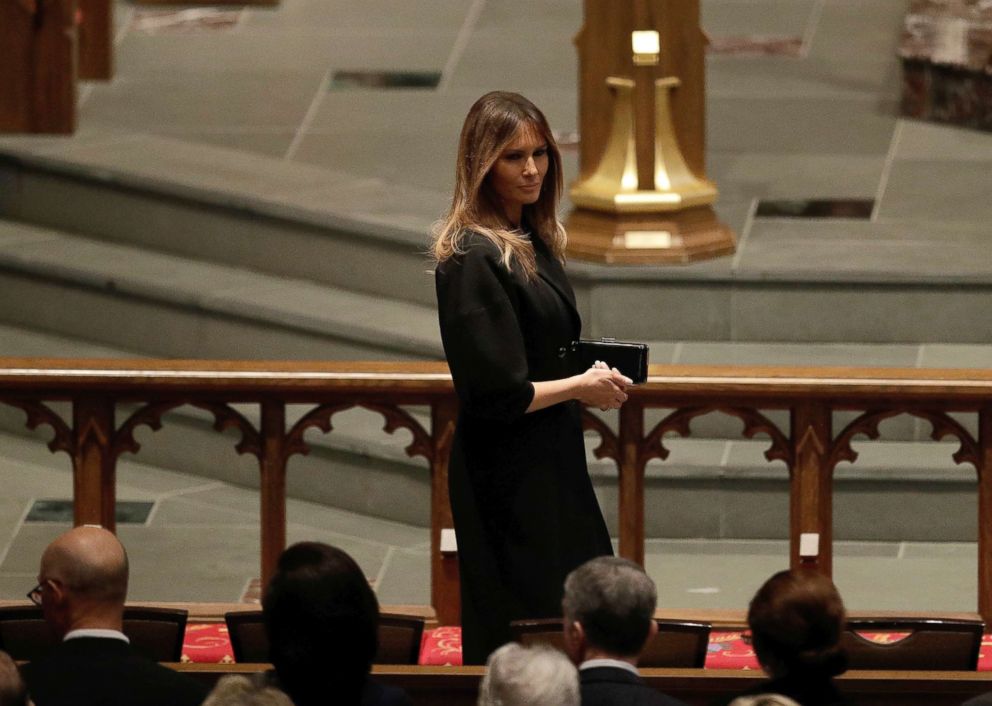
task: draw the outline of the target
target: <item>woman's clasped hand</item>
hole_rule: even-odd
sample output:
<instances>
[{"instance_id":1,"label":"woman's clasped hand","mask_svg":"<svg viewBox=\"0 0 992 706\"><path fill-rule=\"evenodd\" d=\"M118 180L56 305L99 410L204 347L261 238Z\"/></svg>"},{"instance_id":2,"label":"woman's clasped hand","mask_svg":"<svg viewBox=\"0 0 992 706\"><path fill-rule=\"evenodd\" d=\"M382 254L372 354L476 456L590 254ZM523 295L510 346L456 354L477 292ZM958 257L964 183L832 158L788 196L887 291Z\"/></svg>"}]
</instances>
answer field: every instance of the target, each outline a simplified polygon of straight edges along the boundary
<instances>
[{"instance_id":1,"label":"woman's clasped hand","mask_svg":"<svg viewBox=\"0 0 992 706\"><path fill-rule=\"evenodd\" d=\"M598 407L602 411L619 408L628 399L627 386L633 384L632 380L621 373L615 368L611 368L605 363L601 361L596 361L593 366L579 376L579 387L577 399L585 404Z\"/></svg>"}]
</instances>

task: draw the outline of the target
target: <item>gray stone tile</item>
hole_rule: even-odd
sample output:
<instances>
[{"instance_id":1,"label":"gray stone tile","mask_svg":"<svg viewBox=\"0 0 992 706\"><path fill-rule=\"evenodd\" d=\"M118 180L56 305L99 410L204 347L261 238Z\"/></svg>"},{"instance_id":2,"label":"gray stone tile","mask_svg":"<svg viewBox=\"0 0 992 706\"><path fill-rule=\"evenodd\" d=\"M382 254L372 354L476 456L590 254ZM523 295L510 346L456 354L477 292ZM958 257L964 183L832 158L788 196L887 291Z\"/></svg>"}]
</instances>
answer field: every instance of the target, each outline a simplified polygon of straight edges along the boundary
<instances>
[{"instance_id":1,"label":"gray stone tile","mask_svg":"<svg viewBox=\"0 0 992 706\"><path fill-rule=\"evenodd\" d=\"M833 546L833 557L862 557L899 558L902 554L903 544L894 542L886 542L836 541Z\"/></svg>"},{"instance_id":2,"label":"gray stone tile","mask_svg":"<svg viewBox=\"0 0 992 706\"><path fill-rule=\"evenodd\" d=\"M855 197L874 198L883 169L885 158L884 153L864 155L794 154L722 152L714 152L709 155L709 177L715 180L721 191L721 198L750 203L752 199L779 199L846 198Z\"/></svg>"},{"instance_id":3,"label":"gray stone tile","mask_svg":"<svg viewBox=\"0 0 992 706\"><path fill-rule=\"evenodd\" d=\"M894 155L897 160L965 162L977 161L986 162L992 161L992 134L976 130L915 120L905 119L900 122L900 134Z\"/></svg>"},{"instance_id":4,"label":"gray stone tile","mask_svg":"<svg viewBox=\"0 0 992 706\"><path fill-rule=\"evenodd\" d=\"M596 286L590 293L590 313L584 320L583 335L590 337L612 336L622 340L643 340L655 337L657 331L665 331L671 338L679 340L725 340L730 332L729 305L733 295L730 287L701 286L691 283L641 283L618 284L604 283Z\"/></svg>"},{"instance_id":5,"label":"gray stone tile","mask_svg":"<svg viewBox=\"0 0 992 706\"><path fill-rule=\"evenodd\" d=\"M936 558L958 558L966 562L975 561L977 556L977 542L963 542L959 543L949 542L932 543L914 542L905 542L900 545L900 556L905 559Z\"/></svg>"},{"instance_id":6,"label":"gray stone tile","mask_svg":"<svg viewBox=\"0 0 992 706\"><path fill-rule=\"evenodd\" d=\"M128 550L130 565L129 601L188 601L192 595L201 602L238 602L249 579L259 576L259 534L239 528L205 524L163 527L120 527L118 535Z\"/></svg>"},{"instance_id":7,"label":"gray stone tile","mask_svg":"<svg viewBox=\"0 0 992 706\"><path fill-rule=\"evenodd\" d=\"M834 537L838 540L885 540L892 537L900 537L907 541L966 541L977 537L977 502L974 484L929 482L895 483L884 480L839 480L836 485L837 492L834 501ZM919 518L935 518L924 525Z\"/></svg>"},{"instance_id":8,"label":"gray stone tile","mask_svg":"<svg viewBox=\"0 0 992 706\"><path fill-rule=\"evenodd\" d=\"M377 596L380 604L399 604L430 605L430 555L425 551L397 550L390 555L388 563L376 588Z\"/></svg>"},{"instance_id":9,"label":"gray stone tile","mask_svg":"<svg viewBox=\"0 0 992 706\"><path fill-rule=\"evenodd\" d=\"M714 206L718 219L730 228L734 233L737 239L738 249L742 247L741 243L753 206L751 200L730 200L722 191L718 201ZM736 188L732 185L727 185L731 188ZM722 185L718 183L718 189Z\"/></svg>"},{"instance_id":10,"label":"gray stone tile","mask_svg":"<svg viewBox=\"0 0 992 706\"><path fill-rule=\"evenodd\" d=\"M177 67L178 73L144 79L123 79L96 89L80 111L80 119L115 125L116 130L127 129L143 132L153 132L159 127L183 126L194 129L252 127L298 127L321 85L323 71L320 67L293 71L206 73L196 72L196 79L183 76ZM184 100L175 100L179 94Z\"/></svg>"},{"instance_id":11,"label":"gray stone tile","mask_svg":"<svg viewBox=\"0 0 992 706\"><path fill-rule=\"evenodd\" d=\"M161 134L193 143L243 151L268 157L283 159L295 137L297 126L288 125L283 127L262 128L258 129L249 127L243 128L237 126L221 127L208 131L202 131L195 128L174 129L170 127L156 128Z\"/></svg>"},{"instance_id":12,"label":"gray stone tile","mask_svg":"<svg viewBox=\"0 0 992 706\"><path fill-rule=\"evenodd\" d=\"M992 347L985 345L946 344L934 343L922 346L922 353L920 359L920 366L926 368L978 368L982 369L992 367Z\"/></svg>"},{"instance_id":13,"label":"gray stone tile","mask_svg":"<svg viewBox=\"0 0 992 706\"><path fill-rule=\"evenodd\" d=\"M697 342L685 342L681 348L679 363L691 365L745 365L816 366L879 366L914 367L917 356L917 345L879 345L846 343L828 344L803 343Z\"/></svg>"},{"instance_id":14,"label":"gray stone tile","mask_svg":"<svg viewBox=\"0 0 992 706\"><path fill-rule=\"evenodd\" d=\"M962 221L976 223L988 223L992 218L992 201L988 197L988 175L992 162L987 160L975 161L898 160L893 163L888 182L878 212L879 218L923 221L928 228L931 223Z\"/></svg>"},{"instance_id":15,"label":"gray stone tile","mask_svg":"<svg viewBox=\"0 0 992 706\"><path fill-rule=\"evenodd\" d=\"M258 526L258 514L241 510L228 509L200 502L194 502L178 497L159 500L149 523L150 526L160 528L187 525L233 526L238 527L250 534L256 533Z\"/></svg>"},{"instance_id":16,"label":"gray stone tile","mask_svg":"<svg viewBox=\"0 0 992 706\"><path fill-rule=\"evenodd\" d=\"M316 80L328 69L438 70L444 65L457 31L435 28L430 30L404 29L346 30L327 31L273 30L260 35L249 33L203 33L178 36L173 34L145 35L128 34L118 49L117 61L125 70L127 79L136 80L164 75L202 77L204 70L216 72L218 67L234 67L251 73L280 72L298 72L302 66L315 72Z\"/></svg>"},{"instance_id":17,"label":"gray stone tile","mask_svg":"<svg viewBox=\"0 0 992 706\"><path fill-rule=\"evenodd\" d=\"M809 276L843 274L865 280L887 275L912 275L916 281L929 279L942 280L957 277L967 277L985 280L992 264L992 256L985 245L986 233L977 228L952 224L935 224L926 227L906 222L878 222L847 220L756 219L751 229L746 249L740 260L740 272L787 272Z\"/></svg>"},{"instance_id":18,"label":"gray stone tile","mask_svg":"<svg viewBox=\"0 0 992 706\"><path fill-rule=\"evenodd\" d=\"M901 89L900 68L894 54L890 55L861 54L857 59L835 55L797 60L778 57L753 56L745 58L731 56L709 55L707 62L707 95L712 98L795 97L809 97L865 100L865 107L870 107L875 101L897 97Z\"/></svg>"},{"instance_id":19,"label":"gray stone tile","mask_svg":"<svg viewBox=\"0 0 992 706\"><path fill-rule=\"evenodd\" d=\"M33 572L21 574L11 574L6 572L0 573L0 599L5 600L22 600L26 606L28 602L26 596L27 592L37 583L37 566Z\"/></svg>"},{"instance_id":20,"label":"gray stone tile","mask_svg":"<svg viewBox=\"0 0 992 706\"><path fill-rule=\"evenodd\" d=\"M287 516L290 526L299 526L301 530L313 528L333 532L339 535L365 539L372 542L408 549L428 543L430 539L428 528L373 518L368 516L297 500L290 500L287 504Z\"/></svg>"},{"instance_id":21,"label":"gray stone tile","mask_svg":"<svg viewBox=\"0 0 992 706\"><path fill-rule=\"evenodd\" d=\"M765 287L754 287L736 292L733 299L733 338L740 340L763 341L767 340L841 342L854 340L869 343L956 341L967 342L985 342L992 323L992 316L987 305L987 296L982 289L944 288L938 297L934 288L898 291L875 285L865 285L854 290L828 285L807 286L801 292L787 284L770 284ZM920 320L929 322L925 330L917 325Z\"/></svg>"},{"instance_id":22,"label":"gray stone tile","mask_svg":"<svg viewBox=\"0 0 992 706\"><path fill-rule=\"evenodd\" d=\"M71 528L71 524L49 523L30 523L23 526L11 546L5 560L0 568L5 573L12 573L36 575L38 570L40 558L47 545L59 535ZM19 592L22 596L29 589L25 589Z\"/></svg>"},{"instance_id":23,"label":"gray stone tile","mask_svg":"<svg viewBox=\"0 0 992 706\"><path fill-rule=\"evenodd\" d=\"M344 133L307 132L294 156L294 161L315 165L333 164L344 165L357 176L380 179L412 186L428 184L437 185L439 193L452 190L457 137L455 133L424 140L423 132L418 131L408 133L368 131ZM438 200L435 218L440 216L444 201Z\"/></svg>"},{"instance_id":24,"label":"gray stone tile","mask_svg":"<svg viewBox=\"0 0 992 706\"><path fill-rule=\"evenodd\" d=\"M708 0L701 4L701 23L704 30L711 35L803 36L815 5L815 0L752 0L748 2L741 2L733 0Z\"/></svg>"},{"instance_id":25,"label":"gray stone tile","mask_svg":"<svg viewBox=\"0 0 992 706\"><path fill-rule=\"evenodd\" d=\"M842 49L842 54L847 57L868 56L878 56L895 57L907 5L901 0L880 0L876 1L856 0L832 0L822 4L822 13L816 25L812 45L809 49L810 56L828 58L837 54Z\"/></svg>"},{"instance_id":26,"label":"gray stone tile","mask_svg":"<svg viewBox=\"0 0 992 706\"><path fill-rule=\"evenodd\" d=\"M883 108L862 99L802 98L717 98L708 101L708 149L715 152L818 154L886 155L897 120L894 109Z\"/></svg>"},{"instance_id":27,"label":"gray stone tile","mask_svg":"<svg viewBox=\"0 0 992 706\"><path fill-rule=\"evenodd\" d=\"M470 4L464 0L439 0L428 3L411 3L406 0L373 0L359 4L343 0L297 0L291 3L285 3L276 8L250 8L243 24L243 34L266 33L284 28L310 32L357 32L390 29L398 31L428 31L442 29L456 31L461 27Z\"/></svg>"},{"instance_id":28,"label":"gray stone tile","mask_svg":"<svg viewBox=\"0 0 992 706\"><path fill-rule=\"evenodd\" d=\"M710 556L686 553L650 552L645 557L646 569L658 586L659 606L669 609L695 608L700 609L744 609L756 590L771 574L788 567L788 547L783 543L779 554L750 553L748 543L742 542L730 553L716 561Z\"/></svg>"},{"instance_id":29,"label":"gray stone tile","mask_svg":"<svg viewBox=\"0 0 992 706\"><path fill-rule=\"evenodd\" d=\"M82 357L105 358L117 358L129 355L118 349L89 343L76 339L9 326L0 326L0 349L5 356L33 356L77 358Z\"/></svg>"},{"instance_id":30,"label":"gray stone tile","mask_svg":"<svg viewBox=\"0 0 992 706\"><path fill-rule=\"evenodd\" d=\"M977 570L975 561L958 558L888 559L881 557L836 557L834 563L834 580L844 599L846 607L851 611L961 611L974 612L977 608ZM907 591L906 586L913 586L913 591Z\"/></svg>"}]
</instances>

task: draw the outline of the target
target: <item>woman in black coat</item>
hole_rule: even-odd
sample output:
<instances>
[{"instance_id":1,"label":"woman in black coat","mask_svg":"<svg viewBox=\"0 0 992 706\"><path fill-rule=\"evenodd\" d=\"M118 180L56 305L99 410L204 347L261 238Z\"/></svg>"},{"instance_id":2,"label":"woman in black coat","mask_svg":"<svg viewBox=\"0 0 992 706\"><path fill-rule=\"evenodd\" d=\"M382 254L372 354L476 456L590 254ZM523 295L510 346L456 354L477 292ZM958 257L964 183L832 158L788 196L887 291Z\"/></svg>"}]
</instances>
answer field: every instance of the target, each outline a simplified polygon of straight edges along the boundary
<instances>
[{"instance_id":1,"label":"woman in black coat","mask_svg":"<svg viewBox=\"0 0 992 706\"><path fill-rule=\"evenodd\" d=\"M443 345L461 405L449 466L450 495L457 539L461 582L464 663L483 664L491 651L510 640L509 622L515 619L559 616L565 575L590 558L613 551L588 475L578 402L616 410L627 398L628 379L603 364L571 376L563 353L579 335L581 324L573 293L562 267L565 235L556 213L562 186L561 158L545 117L530 101L514 93L492 92L479 99L468 114L461 134L456 171L456 187L451 210L437 226L432 248L436 263L436 286Z\"/></svg>"}]
</instances>

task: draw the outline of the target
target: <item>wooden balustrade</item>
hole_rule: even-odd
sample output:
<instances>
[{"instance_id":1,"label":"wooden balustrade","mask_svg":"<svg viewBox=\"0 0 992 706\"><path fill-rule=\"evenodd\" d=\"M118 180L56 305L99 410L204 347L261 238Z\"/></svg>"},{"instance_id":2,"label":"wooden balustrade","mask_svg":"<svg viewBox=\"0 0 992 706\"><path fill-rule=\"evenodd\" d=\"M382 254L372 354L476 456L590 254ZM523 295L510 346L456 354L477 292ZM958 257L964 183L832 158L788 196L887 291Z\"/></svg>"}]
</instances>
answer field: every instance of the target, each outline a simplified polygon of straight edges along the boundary
<instances>
[{"instance_id":1,"label":"wooden balustrade","mask_svg":"<svg viewBox=\"0 0 992 706\"><path fill-rule=\"evenodd\" d=\"M349 363L26 359L0 359L0 402L25 410L29 428L47 424L55 431L49 448L69 453L73 462L76 523L95 522L114 528L115 468L119 455L140 450L133 432L142 425L158 429L166 412L186 404L210 411L219 430L234 428L242 433L236 451L254 455L259 461L261 493L261 577L267 581L286 542L285 481L288 458L309 451L302 435L313 426L328 433L334 413L359 406L383 415L388 432L407 429L414 437L406 453L428 459L431 471L431 553L432 601L442 625L458 622L457 560L440 552L440 529L452 526L447 491L447 463L458 405L444 363ZM850 443L857 434L877 439L881 421L900 414L913 415L932 424L934 440L950 436L960 443L953 460L975 466L978 482L978 611L986 621L992 620L992 476L984 471L992 465L992 372L972 370L651 366L649 381L635 389L620 414L617 432L593 414L584 414L585 427L600 436L596 457L614 459L619 469L620 554L641 562L644 557L644 470L649 459L666 459L665 434L689 435L691 420L716 411L741 419L745 437L767 436L766 459L785 461L790 473L790 562L799 566L799 534L810 531L820 535L820 551L812 566L829 575L832 568L832 474L837 463L858 458ZM310 404L314 407L287 430L286 404ZM858 416L836 434L831 429L832 412L854 410ZM977 439L951 415L958 411L978 414ZM427 430L404 406L430 406L431 429ZM260 423L257 428L232 405L258 404ZM788 410L790 427L783 430L764 413L768 410ZM672 411L646 430L645 411L653 407ZM48 404L55 401L72 402L72 420L64 420ZM141 406L119 424L115 415L120 404Z\"/></svg>"}]
</instances>

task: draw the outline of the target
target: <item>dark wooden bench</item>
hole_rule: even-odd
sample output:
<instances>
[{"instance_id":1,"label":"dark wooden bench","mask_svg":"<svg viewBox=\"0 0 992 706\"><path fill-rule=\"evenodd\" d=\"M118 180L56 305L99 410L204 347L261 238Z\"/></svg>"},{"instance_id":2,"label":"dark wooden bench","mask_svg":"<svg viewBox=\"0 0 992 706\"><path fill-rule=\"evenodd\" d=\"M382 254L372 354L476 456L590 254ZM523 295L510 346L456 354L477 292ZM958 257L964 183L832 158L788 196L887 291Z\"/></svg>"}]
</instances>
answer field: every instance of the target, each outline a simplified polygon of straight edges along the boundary
<instances>
[{"instance_id":1,"label":"dark wooden bench","mask_svg":"<svg viewBox=\"0 0 992 706\"><path fill-rule=\"evenodd\" d=\"M876 671L854 671L841 676L838 680L844 693L860 706L959 706L964 700L992 690L992 672ZM378 681L403 688L418 706L475 706L479 681L484 673L484 667L375 666L372 673ZM692 706L705 706L717 697L741 692L765 680L764 675L757 671L689 669L644 669L641 674L651 686L684 701ZM272 667L262 664L169 664L174 668L211 684L225 674L252 674Z\"/></svg>"}]
</instances>

